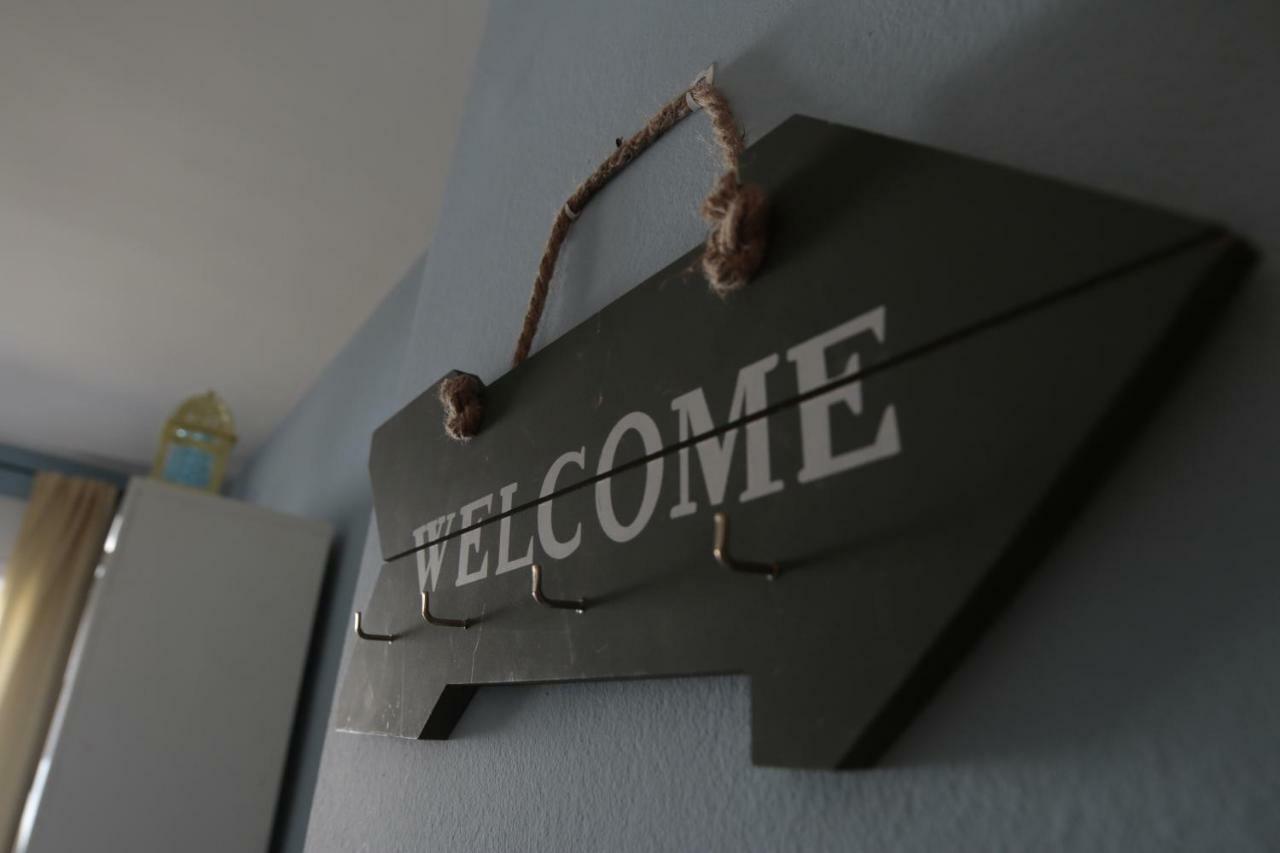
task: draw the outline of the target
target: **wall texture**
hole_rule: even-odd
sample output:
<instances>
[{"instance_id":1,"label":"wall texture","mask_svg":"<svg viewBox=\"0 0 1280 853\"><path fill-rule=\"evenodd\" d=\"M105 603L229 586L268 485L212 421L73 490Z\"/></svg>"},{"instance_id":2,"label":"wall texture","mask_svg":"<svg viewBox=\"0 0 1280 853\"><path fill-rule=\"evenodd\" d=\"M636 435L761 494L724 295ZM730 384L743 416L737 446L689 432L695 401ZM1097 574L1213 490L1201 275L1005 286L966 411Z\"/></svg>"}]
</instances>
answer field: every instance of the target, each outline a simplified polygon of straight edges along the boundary
<instances>
[{"instance_id":1,"label":"wall texture","mask_svg":"<svg viewBox=\"0 0 1280 853\"><path fill-rule=\"evenodd\" d=\"M338 666L349 627L349 605L359 570L372 499L366 467L369 439L373 429L404 403L397 396L397 376L405 351L422 271L421 258L323 372L320 379L235 480L231 491L239 498L281 511L330 522L334 529L334 542L315 624L275 829L276 840L283 850L302 850Z\"/></svg>"},{"instance_id":2,"label":"wall texture","mask_svg":"<svg viewBox=\"0 0 1280 853\"><path fill-rule=\"evenodd\" d=\"M748 684L734 677L481 690L449 742L415 742L328 732L306 841L310 850L1265 850L1280 844L1280 613L1280 530L1274 522L1280 426L1280 269L1270 260L1241 295L1212 344L1129 457L1009 611L877 770L839 774L753 768L748 757ZM1280 72L1280 9L1268 0L1211 3L1188 0L979 0L962 4L906 0L810 3L742 2L558 3L500 3L491 10L441 218L424 267L415 316L388 324L408 340L398 389L378 391L377 401L405 400L455 366L495 379L503 371L549 220L573 186L613 145L711 60L753 139L797 111L971 154L1221 219L1253 238L1269 258L1280 256L1280 116L1273 103ZM540 338L559 335L700 240L696 203L714 174L705 123L696 116L647 154L595 201L569 240ZM354 448L356 435L318 418L279 439L280 466L252 477L298 491L343 487L357 516L356 485L319 479L312 459L285 446L323 447L326 466ZM335 409L364 412L361 384L387 381L370 360ZM355 607L367 597L380 562L369 543L356 588ZM350 557L340 564L336 603L352 583ZM338 655L336 638L319 650L326 673Z\"/></svg>"}]
</instances>

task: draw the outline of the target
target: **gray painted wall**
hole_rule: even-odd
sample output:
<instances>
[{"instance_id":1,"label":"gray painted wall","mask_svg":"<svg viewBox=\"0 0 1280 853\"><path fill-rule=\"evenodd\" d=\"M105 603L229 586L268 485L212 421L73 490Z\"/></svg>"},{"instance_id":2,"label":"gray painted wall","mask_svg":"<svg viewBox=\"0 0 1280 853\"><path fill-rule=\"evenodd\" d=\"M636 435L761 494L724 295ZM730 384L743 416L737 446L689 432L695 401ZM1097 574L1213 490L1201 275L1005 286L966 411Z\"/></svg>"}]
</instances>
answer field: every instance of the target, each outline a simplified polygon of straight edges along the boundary
<instances>
[{"instance_id":1,"label":"gray painted wall","mask_svg":"<svg viewBox=\"0 0 1280 853\"><path fill-rule=\"evenodd\" d=\"M481 690L451 741L436 744L328 732L306 842L310 850L1169 850L1264 850L1280 844L1280 612L1280 528L1275 523L1280 427L1280 271L1269 261L1233 307L1219 335L1133 453L1007 614L877 770L840 774L753 768L748 757L748 684L734 677ZM441 220L423 274L398 388L378 400L405 400L455 366L494 378L503 372L551 214L611 146L711 59L753 139L795 111L837 120L1220 218L1252 237L1270 258L1280 257L1280 117L1274 102L1280 75L1280 8L1268 0L1225 2L1170 0L933 3L926 0L862 0L850 3L497 3L480 53ZM701 239L695 204L714 175L704 119L696 116L642 158L593 204L570 238L543 327L542 341L566 331ZM282 438L258 461L291 489L322 488L316 464L362 465L368 425L363 396ZM367 599L379 562L369 543L356 589L355 607ZM350 610L339 589L328 629L335 639ZM370 360L355 384L388 382ZM321 649L326 672L337 655L337 639ZM317 456L289 450L293 443L328 448Z\"/></svg>"},{"instance_id":2,"label":"gray painted wall","mask_svg":"<svg viewBox=\"0 0 1280 853\"><path fill-rule=\"evenodd\" d=\"M324 371L320 379L234 481L231 490L236 497L281 511L330 522L334 529L334 541L315 625L275 828L276 845L283 850L302 850L340 656L349 630L349 607L359 570L372 499L366 467L369 437L374 428L399 408L397 374L405 352L422 272L421 257Z\"/></svg>"}]
</instances>

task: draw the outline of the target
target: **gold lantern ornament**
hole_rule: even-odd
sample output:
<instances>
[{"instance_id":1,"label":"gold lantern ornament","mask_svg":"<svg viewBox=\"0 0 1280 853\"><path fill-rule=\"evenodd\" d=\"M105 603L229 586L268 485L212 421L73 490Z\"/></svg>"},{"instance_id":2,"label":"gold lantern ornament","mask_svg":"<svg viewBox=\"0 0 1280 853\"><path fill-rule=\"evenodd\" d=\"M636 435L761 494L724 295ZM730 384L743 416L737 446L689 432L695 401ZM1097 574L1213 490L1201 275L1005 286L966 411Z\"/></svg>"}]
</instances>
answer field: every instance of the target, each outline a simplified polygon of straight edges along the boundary
<instances>
[{"instance_id":1,"label":"gold lantern ornament","mask_svg":"<svg viewBox=\"0 0 1280 853\"><path fill-rule=\"evenodd\" d=\"M162 431L151 476L165 481L215 493L220 489L230 454L237 441L234 422L228 406L214 391L187 399L175 410Z\"/></svg>"}]
</instances>

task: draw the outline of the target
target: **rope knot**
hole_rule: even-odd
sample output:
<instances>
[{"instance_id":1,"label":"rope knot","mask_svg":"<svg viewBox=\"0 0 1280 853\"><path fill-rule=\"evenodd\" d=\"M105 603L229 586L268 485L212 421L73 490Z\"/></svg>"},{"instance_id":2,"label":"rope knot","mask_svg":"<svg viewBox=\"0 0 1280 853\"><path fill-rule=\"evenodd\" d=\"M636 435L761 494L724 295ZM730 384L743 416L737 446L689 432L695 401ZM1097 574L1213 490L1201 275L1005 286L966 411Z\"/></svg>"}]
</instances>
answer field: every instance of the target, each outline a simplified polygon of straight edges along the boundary
<instances>
[{"instance_id":1,"label":"rope knot","mask_svg":"<svg viewBox=\"0 0 1280 853\"><path fill-rule=\"evenodd\" d=\"M466 441L478 433L483 418L485 384L475 375L455 370L450 372L439 384L439 398L445 411L444 425L446 433L455 440Z\"/></svg>"},{"instance_id":2,"label":"rope knot","mask_svg":"<svg viewBox=\"0 0 1280 853\"><path fill-rule=\"evenodd\" d=\"M703 270L712 291L722 298L746 284L759 268L765 253L768 209L766 194L758 186L740 184L736 170L722 175L703 203L701 213L710 226L702 261Z\"/></svg>"}]
</instances>

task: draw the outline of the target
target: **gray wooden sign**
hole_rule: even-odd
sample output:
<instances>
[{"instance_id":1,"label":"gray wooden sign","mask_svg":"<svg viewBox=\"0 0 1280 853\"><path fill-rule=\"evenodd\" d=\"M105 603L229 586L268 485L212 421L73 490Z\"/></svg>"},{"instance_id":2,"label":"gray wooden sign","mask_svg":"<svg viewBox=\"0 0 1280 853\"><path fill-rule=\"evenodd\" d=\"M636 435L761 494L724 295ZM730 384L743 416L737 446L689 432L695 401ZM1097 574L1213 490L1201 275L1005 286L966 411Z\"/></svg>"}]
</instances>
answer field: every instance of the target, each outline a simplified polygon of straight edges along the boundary
<instances>
[{"instance_id":1,"label":"gray wooden sign","mask_svg":"<svg viewBox=\"0 0 1280 853\"><path fill-rule=\"evenodd\" d=\"M364 629L394 641L357 640L336 707L340 729L417 738L446 738L477 685L744 672L752 678L753 756L756 763L808 767L864 766L877 758L1049 547L1139 425L1252 260L1247 248L1212 225L984 163L797 116L760 140L748 153L746 175L771 193L772 222L766 267L744 290L721 302L694 272L694 250L489 386L484 430L465 446L445 437L434 386L375 432L370 463L384 566L364 613ZM780 564L779 575L731 569L712 555L716 513L728 521L730 555L745 563ZM541 604L531 596L531 565L540 565L543 599L585 599L584 612ZM425 588L433 617L470 621L466 629L424 622L419 595Z\"/></svg>"}]
</instances>

